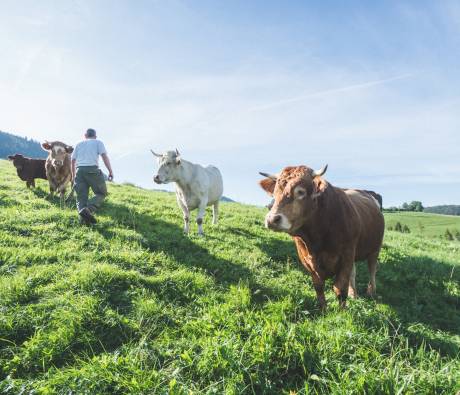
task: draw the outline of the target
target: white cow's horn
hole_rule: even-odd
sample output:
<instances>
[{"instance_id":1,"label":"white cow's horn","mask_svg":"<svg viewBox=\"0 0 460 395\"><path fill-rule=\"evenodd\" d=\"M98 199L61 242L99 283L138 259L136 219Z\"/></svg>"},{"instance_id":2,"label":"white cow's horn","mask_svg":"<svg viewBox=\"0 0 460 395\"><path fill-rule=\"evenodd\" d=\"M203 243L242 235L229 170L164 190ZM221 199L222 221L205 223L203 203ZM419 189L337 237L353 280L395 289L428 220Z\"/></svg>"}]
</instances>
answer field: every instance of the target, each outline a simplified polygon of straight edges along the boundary
<instances>
[{"instance_id":1,"label":"white cow's horn","mask_svg":"<svg viewBox=\"0 0 460 395\"><path fill-rule=\"evenodd\" d=\"M162 157L162 155L155 153L152 149L150 150L154 156L158 157Z\"/></svg>"}]
</instances>

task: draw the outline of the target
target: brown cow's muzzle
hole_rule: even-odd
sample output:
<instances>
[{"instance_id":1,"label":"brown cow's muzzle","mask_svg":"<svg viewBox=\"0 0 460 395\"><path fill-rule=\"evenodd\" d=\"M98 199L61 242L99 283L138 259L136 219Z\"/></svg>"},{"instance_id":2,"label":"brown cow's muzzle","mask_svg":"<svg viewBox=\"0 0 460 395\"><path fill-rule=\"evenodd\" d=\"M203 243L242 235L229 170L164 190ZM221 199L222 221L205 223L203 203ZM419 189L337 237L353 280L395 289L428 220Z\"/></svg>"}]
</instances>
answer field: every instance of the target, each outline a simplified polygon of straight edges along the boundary
<instances>
[{"instance_id":1,"label":"brown cow's muzzle","mask_svg":"<svg viewBox=\"0 0 460 395\"><path fill-rule=\"evenodd\" d=\"M284 214L278 213L269 213L266 215L265 222L265 226L270 229L276 231L283 231L288 232L291 228L291 224L290 222Z\"/></svg>"}]
</instances>

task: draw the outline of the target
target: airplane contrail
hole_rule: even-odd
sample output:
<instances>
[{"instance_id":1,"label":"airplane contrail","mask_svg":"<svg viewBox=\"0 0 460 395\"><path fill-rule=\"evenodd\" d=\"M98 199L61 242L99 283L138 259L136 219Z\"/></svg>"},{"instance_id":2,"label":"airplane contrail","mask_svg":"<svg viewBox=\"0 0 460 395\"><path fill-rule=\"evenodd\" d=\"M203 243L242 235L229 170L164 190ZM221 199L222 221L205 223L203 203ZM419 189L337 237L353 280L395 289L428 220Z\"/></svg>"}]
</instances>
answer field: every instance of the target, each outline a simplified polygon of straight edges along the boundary
<instances>
[{"instance_id":1,"label":"airplane contrail","mask_svg":"<svg viewBox=\"0 0 460 395\"><path fill-rule=\"evenodd\" d=\"M409 73L389 78L365 82L363 83L351 85L339 88L336 88L325 90L315 92L304 95L286 99L281 100L264 105L254 107L248 112L264 111L272 108L306 100L313 98L318 97L360 89L374 86L383 84L394 81L408 78L414 75Z\"/></svg>"}]
</instances>

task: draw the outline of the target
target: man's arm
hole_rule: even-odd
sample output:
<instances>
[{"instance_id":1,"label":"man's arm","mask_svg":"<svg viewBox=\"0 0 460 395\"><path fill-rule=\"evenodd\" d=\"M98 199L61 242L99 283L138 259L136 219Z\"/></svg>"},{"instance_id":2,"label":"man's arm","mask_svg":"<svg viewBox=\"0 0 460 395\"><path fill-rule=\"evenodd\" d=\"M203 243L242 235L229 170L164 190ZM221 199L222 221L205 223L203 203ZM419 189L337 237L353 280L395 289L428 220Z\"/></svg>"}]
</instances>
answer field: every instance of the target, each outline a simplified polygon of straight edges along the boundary
<instances>
[{"instance_id":1,"label":"man's arm","mask_svg":"<svg viewBox=\"0 0 460 395\"><path fill-rule=\"evenodd\" d=\"M113 173L110 161L108 155L105 153L104 152L101 156L104 163L106 167L109 172L108 178L110 182L111 181L113 180Z\"/></svg>"},{"instance_id":2,"label":"man's arm","mask_svg":"<svg viewBox=\"0 0 460 395\"><path fill-rule=\"evenodd\" d=\"M76 181L75 180L76 174L76 159L72 159L71 162L71 168L72 178L72 182Z\"/></svg>"}]
</instances>

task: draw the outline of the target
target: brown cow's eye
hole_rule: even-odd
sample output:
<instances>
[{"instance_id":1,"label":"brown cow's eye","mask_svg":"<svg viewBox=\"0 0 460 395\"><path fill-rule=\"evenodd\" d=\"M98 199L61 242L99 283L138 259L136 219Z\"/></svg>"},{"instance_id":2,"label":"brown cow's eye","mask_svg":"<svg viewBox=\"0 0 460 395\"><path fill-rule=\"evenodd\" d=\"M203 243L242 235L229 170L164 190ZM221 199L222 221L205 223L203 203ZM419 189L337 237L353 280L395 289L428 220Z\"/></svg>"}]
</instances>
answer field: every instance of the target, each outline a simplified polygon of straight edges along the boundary
<instances>
[{"instance_id":1,"label":"brown cow's eye","mask_svg":"<svg viewBox=\"0 0 460 395\"><path fill-rule=\"evenodd\" d=\"M306 191L302 188L297 188L295 192L295 196L298 198L302 198L306 196Z\"/></svg>"}]
</instances>

